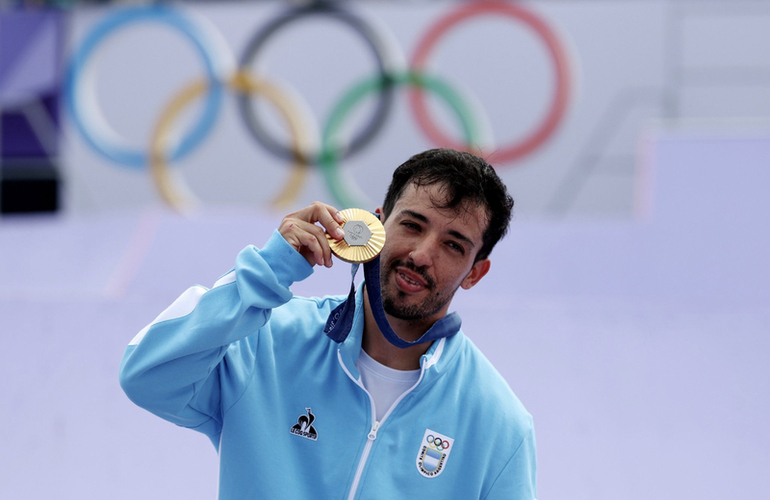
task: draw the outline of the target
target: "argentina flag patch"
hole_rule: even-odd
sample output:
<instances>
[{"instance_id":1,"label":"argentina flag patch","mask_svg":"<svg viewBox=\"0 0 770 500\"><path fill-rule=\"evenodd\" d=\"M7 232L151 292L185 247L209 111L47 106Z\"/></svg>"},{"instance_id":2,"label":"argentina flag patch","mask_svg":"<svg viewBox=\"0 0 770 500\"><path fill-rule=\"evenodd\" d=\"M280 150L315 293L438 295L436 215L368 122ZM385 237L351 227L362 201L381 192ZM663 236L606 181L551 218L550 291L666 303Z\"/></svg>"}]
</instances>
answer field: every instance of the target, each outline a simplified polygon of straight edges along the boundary
<instances>
[{"instance_id":1,"label":"argentina flag patch","mask_svg":"<svg viewBox=\"0 0 770 500\"><path fill-rule=\"evenodd\" d=\"M440 475L445 468L450 453L453 448L454 443L454 439L426 428L418 453L416 462L417 468L420 474L427 478L434 478Z\"/></svg>"}]
</instances>

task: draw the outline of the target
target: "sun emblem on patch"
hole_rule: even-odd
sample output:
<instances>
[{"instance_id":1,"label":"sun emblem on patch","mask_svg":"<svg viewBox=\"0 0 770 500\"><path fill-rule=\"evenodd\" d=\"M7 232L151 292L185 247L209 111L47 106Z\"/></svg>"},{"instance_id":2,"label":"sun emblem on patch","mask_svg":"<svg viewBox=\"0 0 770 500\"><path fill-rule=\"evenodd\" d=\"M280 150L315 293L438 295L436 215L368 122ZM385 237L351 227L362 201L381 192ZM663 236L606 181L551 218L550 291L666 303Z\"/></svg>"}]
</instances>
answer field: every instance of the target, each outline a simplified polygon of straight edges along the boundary
<instances>
[{"instance_id":1,"label":"sun emblem on patch","mask_svg":"<svg viewBox=\"0 0 770 500\"><path fill-rule=\"evenodd\" d=\"M454 443L453 439L429 429L426 430L419 449L416 462L417 468L421 475L427 478L434 478L441 474L444 470L450 453L453 448Z\"/></svg>"}]
</instances>

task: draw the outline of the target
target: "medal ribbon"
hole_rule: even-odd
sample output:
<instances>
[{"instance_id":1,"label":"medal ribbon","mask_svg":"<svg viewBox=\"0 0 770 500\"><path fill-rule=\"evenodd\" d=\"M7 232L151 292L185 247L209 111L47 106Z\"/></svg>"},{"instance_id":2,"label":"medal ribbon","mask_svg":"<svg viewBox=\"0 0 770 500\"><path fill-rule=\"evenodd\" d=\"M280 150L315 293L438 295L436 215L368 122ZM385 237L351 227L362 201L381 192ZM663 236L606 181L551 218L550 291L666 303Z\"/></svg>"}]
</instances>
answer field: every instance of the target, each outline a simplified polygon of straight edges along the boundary
<instances>
[{"instance_id":1,"label":"medal ribbon","mask_svg":"<svg viewBox=\"0 0 770 500\"><path fill-rule=\"evenodd\" d=\"M407 341L399 337L390 326L383 308L380 286L380 255L364 264L364 276L367 287L369 301L376 324L387 340L393 345L400 348L404 348L450 336L458 332L461 325L461 319L456 312L452 312L434 323L432 327L418 339L414 341ZM342 343L348 336L352 327L355 311L355 289L354 280L360 264L351 264L351 287L348 298L331 312L324 329L327 336L337 343Z\"/></svg>"}]
</instances>

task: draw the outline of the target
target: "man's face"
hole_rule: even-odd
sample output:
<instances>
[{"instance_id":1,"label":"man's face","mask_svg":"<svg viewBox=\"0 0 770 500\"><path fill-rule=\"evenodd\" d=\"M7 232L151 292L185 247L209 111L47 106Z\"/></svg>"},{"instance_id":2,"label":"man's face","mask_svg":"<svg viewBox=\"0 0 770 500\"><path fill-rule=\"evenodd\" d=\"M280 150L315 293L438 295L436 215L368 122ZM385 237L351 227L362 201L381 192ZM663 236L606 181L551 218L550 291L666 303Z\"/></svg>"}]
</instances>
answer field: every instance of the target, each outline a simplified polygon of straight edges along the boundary
<instances>
[{"instance_id":1,"label":"man's face","mask_svg":"<svg viewBox=\"0 0 770 500\"><path fill-rule=\"evenodd\" d=\"M417 187L412 184L407 186L384 223L387 237L381 256L381 289L385 312L398 319L432 323L445 315L457 287L471 288L488 271L490 262L486 259L474 263L475 256L482 244L482 236L488 222L486 211L483 207L466 205L457 210L435 208L431 200L443 201L440 185Z\"/></svg>"}]
</instances>

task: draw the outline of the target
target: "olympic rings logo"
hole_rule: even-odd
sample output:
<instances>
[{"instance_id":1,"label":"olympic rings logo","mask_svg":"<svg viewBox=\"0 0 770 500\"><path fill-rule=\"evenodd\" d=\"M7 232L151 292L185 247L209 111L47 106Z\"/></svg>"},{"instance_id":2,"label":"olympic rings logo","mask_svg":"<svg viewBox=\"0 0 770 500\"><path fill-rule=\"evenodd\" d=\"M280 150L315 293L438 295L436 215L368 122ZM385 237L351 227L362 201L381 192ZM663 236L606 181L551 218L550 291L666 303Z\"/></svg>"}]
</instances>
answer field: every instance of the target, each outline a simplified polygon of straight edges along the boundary
<instances>
[{"instance_id":1,"label":"olympic rings logo","mask_svg":"<svg viewBox=\"0 0 770 500\"><path fill-rule=\"evenodd\" d=\"M450 442L442 439L438 437L434 437L433 435L427 435L426 440L431 447L439 451L444 451L450 447Z\"/></svg>"},{"instance_id":2,"label":"olympic rings logo","mask_svg":"<svg viewBox=\"0 0 770 500\"><path fill-rule=\"evenodd\" d=\"M514 162L536 150L553 134L564 117L569 101L571 82L569 62L565 49L555 33L540 17L518 5L499 0L481 0L460 4L437 21L419 41L408 68L402 68L395 61L400 60L383 29L336 2L319 2L290 8L256 31L235 69L215 30L202 19L162 4L154 4L114 10L88 33L72 55L65 79L65 100L77 129L90 147L114 163L133 168L149 168L155 185L163 200L180 211L196 203L196 196L185 187L180 175L171 175L167 165L190 154L213 129L226 90L234 91L245 127L256 141L272 154L292 164L288 183L272 201L277 205L287 204L297 196L310 166L319 167L333 197L340 207L363 206L365 197L351 179L341 177L338 163L366 147L386 123L398 87L410 88L409 101L418 126L435 146L462 149L484 154L479 112L445 81L427 70L430 52L446 33L467 19L483 15L506 16L529 27L546 47L556 80L548 112L532 131L495 149L490 156L492 161L499 164ZM147 151L132 146L110 128L93 99L90 60L96 48L113 33L130 25L144 22L160 23L178 31L193 44L204 65L205 78L186 86L161 112ZM260 75L251 75L248 70L257 59L267 40L293 21L309 16L324 16L347 25L362 37L374 57L378 70L376 75L354 85L336 102L321 132L309 122L286 92ZM463 137L459 140L447 136L436 126L425 105L426 89L447 104L461 125ZM287 145L269 133L258 113L255 96L267 98L278 110L291 132L292 140ZM346 119L368 94L377 94L377 103L365 126L348 141L342 141L340 131ZM183 110L199 97L204 99L202 110L194 124L175 142L170 139L172 127Z\"/></svg>"}]
</instances>

